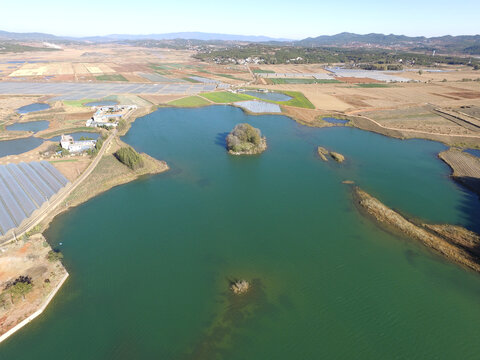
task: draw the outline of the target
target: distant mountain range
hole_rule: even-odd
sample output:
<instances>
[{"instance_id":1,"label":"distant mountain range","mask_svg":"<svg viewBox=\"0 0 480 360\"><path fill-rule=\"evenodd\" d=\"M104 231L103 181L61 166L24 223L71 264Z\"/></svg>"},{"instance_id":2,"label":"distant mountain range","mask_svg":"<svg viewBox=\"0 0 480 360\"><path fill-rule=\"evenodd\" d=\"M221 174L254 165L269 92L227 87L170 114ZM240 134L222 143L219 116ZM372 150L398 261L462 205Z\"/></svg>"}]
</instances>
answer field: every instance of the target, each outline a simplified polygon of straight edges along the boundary
<instances>
[{"instance_id":1,"label":"distant mountain range","mask_svg":"<svg viewBox=\"0 0 480 360\"><path fill-rule=\"evenodd\" d=\"M208 41L228 41L251 42L262 42L281 41L279 42L291 41L290 39L280 38L274 38L263 36L238 35L196 32L183 32L159 34L131 35L133 34L114 34L102 36L80 37L59 36L41 33L20 33L0 31L0 40L33 41L80 41L103 42L109 42L135 40L167 40L182 39Z\"/></svg>"},{"instance_id":2,"label":"distant mountain range","mask_svg":"<svg viewBox=\"0 0 480 360\"><path fill-rule=\"evenodd\" d=\"M327 46L332 47L381 47L390 48L395 47L417 51L431 51L436 50L449 53L480 54L480 35L445 36L428 38L423 36L413 37L391 34L387 35L374 33L364 35L345 32L334 35L324 35L316 37L310 37L299 41L289 39L260 36L237 35L199 32L183 32L159 34L134 35L128 34L115 34L103 36L83 37L67 37L41 33L19 33L0 31L0 41L39 41L62 42L68 41L73 42L109 42L149 40L156 41L181 39L185 40L239 42L262 43L274 43L280 45L315 47Z\"/></svg>"},{"instance_id":3,"label":"distant mountain range","mask_svg":"<svg viewBox=\"0 0 480 360\"><path fill-rule=\"evenodd\" d=\"M390 34L388 35L373 33L362 35L344 32L330 36L321 36L313 38L308 38L295 42L296 45L313 47L318 46L351 46L358 45L363 46L370 45L382 47L403 47L415 50L439 50L460 51L468 53L471 49L475 54L480 48L480 35L469 35L453 36L449 35L438 37L432 37L428 38L423 36L415 37L411 37L403 35L398 35Z\"/></svg>"}]
</instances>

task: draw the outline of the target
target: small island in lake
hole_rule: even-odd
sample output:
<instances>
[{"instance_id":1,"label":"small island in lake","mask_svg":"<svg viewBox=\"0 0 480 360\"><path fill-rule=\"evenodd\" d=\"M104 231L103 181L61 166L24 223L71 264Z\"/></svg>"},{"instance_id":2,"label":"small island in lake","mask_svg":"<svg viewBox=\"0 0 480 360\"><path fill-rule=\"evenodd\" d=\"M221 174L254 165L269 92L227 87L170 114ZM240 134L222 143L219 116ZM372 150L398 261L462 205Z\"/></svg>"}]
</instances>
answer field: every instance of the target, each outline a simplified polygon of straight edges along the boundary
<instances>
[{"instance_id":1,"label":"small island in lake","mask_svg":"<svg viewBox=\"0 0 480 360\"><path fill-rule=\"evenodd\" d=\"M262 153L267 147L266 138L261 136L260 130L251 126L250 124L246 123L242 123L237 125L236 125L234 129L230 132L226 138L227 148L228 152L233 155L250 155Z\"/></svg>"},{"instance_id":2,"label":"small island in lake","mask_svg":"<svg viewBox=\"0 0 480 360\"><path fill-rule=\"evenodd\" d=\"M345 157L341 154L336 152L330 151L322 147L318 146L317 148L317 152L320 157L323 161L328 161L327 155L328 155L336 161L340 163L344 162L345 161Z\"/></svg>"}]
</instances>

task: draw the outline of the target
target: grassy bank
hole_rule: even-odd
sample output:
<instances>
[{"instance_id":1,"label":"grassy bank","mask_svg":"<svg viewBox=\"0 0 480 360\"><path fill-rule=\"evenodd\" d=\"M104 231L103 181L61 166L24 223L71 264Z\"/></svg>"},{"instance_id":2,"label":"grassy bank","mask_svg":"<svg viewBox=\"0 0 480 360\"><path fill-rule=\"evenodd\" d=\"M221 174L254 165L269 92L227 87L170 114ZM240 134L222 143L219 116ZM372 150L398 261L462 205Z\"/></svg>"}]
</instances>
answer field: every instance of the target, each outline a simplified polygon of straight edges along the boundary
<instances>
[{"instance_id":1,"label":"grassy bank","mask_svg":"<svg viewBox=\"0 0 480 360\"><path fill-rule=\"evenodd\" d=\"M78 205L116 186L130 182L143 175L154 174L168 170L168 166L165 162L157 160L144 153L140 154L143 164L141 168L133 170L123 164L115 157L114 153L122 147L128 146L116 137L110 147L91 174L70 194L66 201L69 207Z\"/></svg>"}]
</instances>

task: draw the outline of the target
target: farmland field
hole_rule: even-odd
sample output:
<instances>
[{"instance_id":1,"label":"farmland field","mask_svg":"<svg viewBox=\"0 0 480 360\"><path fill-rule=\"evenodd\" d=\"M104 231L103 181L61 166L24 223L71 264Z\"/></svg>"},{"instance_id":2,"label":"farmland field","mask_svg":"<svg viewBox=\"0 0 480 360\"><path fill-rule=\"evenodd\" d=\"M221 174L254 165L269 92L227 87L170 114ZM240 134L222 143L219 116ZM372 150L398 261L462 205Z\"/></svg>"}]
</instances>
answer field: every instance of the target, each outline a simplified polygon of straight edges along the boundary
<instances>
[{"instance_id":1,"label":"farmland field","mask_svg":"<svg viewBox=\"0 0 480 360\"><path fill-rule=\"evenodd\" d=\"M194 107L205 106L210 104L210 102L203 98L198 96L191 96L187 97L169 102L168 105L171 105L181 107Z\"/></svg>"},{"instance_id":2,"label":"farmland field","mask_svg":"<svg viewBox=\"0 0 480 360\"><path fill-rule=\"evenodd\" d=\"M112 75L105 75L95 76L96 80L105 81L127 81L127 80L123 75L119 74L114 74Z\"/></svg>"},{"instance_id":3,"label":"farmland field","mask_svg":"<svg viewBox=\"0 0 480 360\"><path fill-rule=\"evenodd\" d=\"M248 95L240 94L236 94L228 92L212 92L210 93L206 93L201 96L205 98L216 103L227 103L239 101L244 100L250 100L255 98L253 97Z\"/></svg>"},{"instance_id":4,"label":"farmland field","mask_svg":"<svg viewBox=\"0 0 480 360\"><path fill-rule=\"evenodd\" d=\"M97 101L97 99L82 99L78 100L64 100L63 103L68 106L79 107L83 107L85 103L87 103Z\"/></svg>"},{"instance_id":5,"label":"farmland field","mask_svg":"<svg viewBox=\"0 0 480 360\"><path fill-rule=\"evenodd\" d=\"M340 83L340 81L332 79L323 79L293 78L270 78L266 81L273 83L271 84L317 84L336 83Z\"/></svg>"},{"instance_id":6,"label":"farmland field","mask_svg":"<svg viewBox=\"0 0 480 360\"><path fill-rule=\"evenodd\" d=\"M253 69L252 72L257 74L258 73L275 73L275 71L271 70L254 69Z\"/></svg>"},{"instance_id":7,"label":"farmland field","mask_svg":"<svg viewBox=\"0 0 480 360\"><path fill-rule=\"evenodd\" d=\"M293 91L282 91L282 93L283 93L291 97L292 97L292 99L286 102L282 102L282 104L289 106L300 107L302 108L315 109L315 107L301 92Z\"/></svg>"},{"instance_id":8,"label":"farmland field","mask_svg":"<svg viewBox=\"0 0 480 360\"><path fill-rule=\"evenodd\" d=\"M356 84L356 86L364 88L383 88L390 87L390 85L389 84L379 83L358 83L360 84Z\"/></svg>"}]
</instances>

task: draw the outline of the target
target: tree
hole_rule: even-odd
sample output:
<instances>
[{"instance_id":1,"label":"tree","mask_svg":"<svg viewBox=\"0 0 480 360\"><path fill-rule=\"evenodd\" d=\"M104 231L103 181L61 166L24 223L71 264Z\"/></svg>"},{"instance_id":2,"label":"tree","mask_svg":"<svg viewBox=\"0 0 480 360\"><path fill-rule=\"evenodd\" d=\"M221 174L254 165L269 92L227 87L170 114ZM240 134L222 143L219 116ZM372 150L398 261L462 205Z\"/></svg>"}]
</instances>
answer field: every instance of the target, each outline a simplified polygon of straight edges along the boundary
<instances>
[{"instance_id":1,"label":"tree","mask_svg":"<svg viewBox=\"0 0 480 360\"><path fill-rule=\"evenodd\" d=\"M124 147L116 151L115 153L115 157L122 163L128 167L133 170L135 170L142 167L143 165L143 161L139 154L132 148L130 147Z\"/></svg>"},{"instance_id":2,"label":"tree","mask_svg":"<svg viewBox=\"0 0 480 360\"><path fill-rule=\"evenodd\" d=\"M25 295L32 290L33 286L32 280L30 276L20 276L12 283L7 285L7 289L11 296L11 300L13 304L15 298L21 295L23 299L25 299Z\"/></svg>"}]
</instances>

